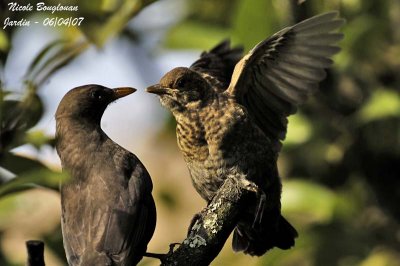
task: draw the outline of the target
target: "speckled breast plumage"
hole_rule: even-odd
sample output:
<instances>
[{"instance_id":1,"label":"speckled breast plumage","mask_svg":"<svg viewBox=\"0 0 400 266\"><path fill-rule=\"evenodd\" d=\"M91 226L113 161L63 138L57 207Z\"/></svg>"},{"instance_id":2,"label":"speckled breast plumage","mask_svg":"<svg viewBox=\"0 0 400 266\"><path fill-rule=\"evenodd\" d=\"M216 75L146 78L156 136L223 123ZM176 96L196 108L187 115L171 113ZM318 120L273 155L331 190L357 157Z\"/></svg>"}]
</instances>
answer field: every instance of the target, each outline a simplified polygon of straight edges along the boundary
<instances>
[{"instance_id":1,"label":"speckled breast plumage","mask_svg":"<svg viewBox=\"0 0 400 266\"><path fill-rule=\"evenodd\" d=\"M198 110L191 114L190 118L182 120L180 118L177 126L177 138L179 147L182 151L190 173L194 187L205 200L209 201L222 184L224 180L230 176L237 176L241 175L264 188L270 181L275 180L279 182L278 176L268 177L264 173L272 173L271 169L275 168L275 160L272 152L268 150L269 145L269 140L249 119L242 107L224 95L218 95L208 106Z\"/></svg>"}]
</instances>

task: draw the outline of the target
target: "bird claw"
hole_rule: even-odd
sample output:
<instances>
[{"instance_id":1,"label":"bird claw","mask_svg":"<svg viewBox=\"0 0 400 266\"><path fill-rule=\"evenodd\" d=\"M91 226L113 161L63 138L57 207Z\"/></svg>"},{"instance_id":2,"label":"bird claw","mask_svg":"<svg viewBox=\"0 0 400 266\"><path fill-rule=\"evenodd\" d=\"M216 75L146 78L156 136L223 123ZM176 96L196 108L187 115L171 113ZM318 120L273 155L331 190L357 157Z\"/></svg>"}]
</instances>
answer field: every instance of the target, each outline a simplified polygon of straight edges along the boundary
<instances>
[{"instance_id":1,"label":"bird claw","mask_svg":"<svg viewBox=\"0 0 400 266\"><path fill-rule=\"evenodd\" d=\"M169 250L168 254L172 253L171 254L174 252L176 246L180 246L182 244L180 243L171 243L169 246Z\"/></svg>"},{"instance_id":2,"label":"bird claw","mask_svg":"<svg viewBox=\"0 0 400 266\"><path fill-rule=\"evenodd\" d=\"M265 192L261 190L259 190L257 194L258 202L258 206L256 210L256 214L253 222L252 227L255 228L262 224L262 220L264 213L267 198Z\"/></svg>"},{"instance_id":3,"label":"bird claw","mask_svg":"<svg viewBox=\"0 0 400 266\"><path fill-rule=\"evenodd\" d=\"M150 258L160 259L158 260L163 261L167 256L167 255L171 253L171 248L170 250L167 254L157 253L145 252L143 256ZM114 265L113 263L112 265Z\"/></svg>"},{"instance_id":4,"label":"bird claw","mask_svg":"<svg viewBox=\"0 0 400 266\"><path fill-rule=\"evenodd\" d=\"M249 181L249 180L243 177L242 177L237 180L237 181L241 188L242 188L248 191L253 192L257 194L258 194L260 189L259 188L253 181Z\"/></svg>"},{"instance_id":5,"label":"bird claw","mask_svg":"<svg viewBox=\"0 0 400 266\"><path fill-rule=\"evenodd\" d=\"M256 211L255 217L253 222L252 227L255 228L260 225L263 217L264 212L267 199L267 197L265 193L262 189L260 189L258 185L253 182L248 180L245 178L241 178L237 181L243 189L256 193L257 196L258 204Z\"/></svg>"},{"instance_id":6,"label":"bird claw","mask_svg":"<svg viewBox=\"0 0 400 266\"><path fill-rule=\"evenodd\" d=\"M162 262L162 264L164 263L167 257L174 253L175 249L176 246L180 246L182 244L180 243L171 243L169 246L169 250L167 254L157 253L146 252L144 255L146 257L158 259Z\"/></svg>"}]
</instances>

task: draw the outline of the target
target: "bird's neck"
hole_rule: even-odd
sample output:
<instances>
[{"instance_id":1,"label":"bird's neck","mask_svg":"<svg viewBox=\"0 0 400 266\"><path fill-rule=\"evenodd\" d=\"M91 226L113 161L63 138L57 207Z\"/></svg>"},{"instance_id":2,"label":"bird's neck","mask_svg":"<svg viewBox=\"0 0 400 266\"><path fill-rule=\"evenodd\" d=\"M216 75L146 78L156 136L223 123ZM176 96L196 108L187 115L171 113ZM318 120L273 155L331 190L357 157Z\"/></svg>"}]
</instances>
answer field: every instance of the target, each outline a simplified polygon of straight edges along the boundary
<instances>
[{"instance_id":1,"label":"bird's neck","mask_svg":"<svg viewBox=\"0 0 400 266\"><path fill-rule=\"evenodd\" d=\"M190 158L191 159L197 158L201 160L206 158L207 154L206 143L204 137L204 128L199 117L199 114L195 112L191 112L181 116L176 117L177 123L176 131L177 135L177 139L178 145L186 159Z\"/></svg>"},{"instance_id":2,"label":"bird's neck","mask_svg":"<svg viewBox=\"0 0 400 266\"><path fill-rule=\"evenodd\" d=\"M72 136L71 134L76 136L80 135L80 138L73 137L76 139L80 139L84 141L88 138L92 138L94 134L94 136L100 136L105 134L100 126L100 121L88 121L84 118L78 119L74 117L70 117L66 116L67 117L63 117L57 118L56 127L56 134L64 136Z\"/></svg>"},{"instance_id":3,"label":"bird's neck","mask_svg":"<svg viewBox=\"0 0 400 266\"><path fill-rule=\"evenodd\" d=\"M56 145L57 151L63 163L63 167L71 171L75 168L79 168L79 166L84 165L89 156L93 156L101 147L108 138L101 128L99 124L91 123L87 123L77 120L66 117L57 119L56 130L56 137L57 143Z\"/></svg>"}]
</instances>

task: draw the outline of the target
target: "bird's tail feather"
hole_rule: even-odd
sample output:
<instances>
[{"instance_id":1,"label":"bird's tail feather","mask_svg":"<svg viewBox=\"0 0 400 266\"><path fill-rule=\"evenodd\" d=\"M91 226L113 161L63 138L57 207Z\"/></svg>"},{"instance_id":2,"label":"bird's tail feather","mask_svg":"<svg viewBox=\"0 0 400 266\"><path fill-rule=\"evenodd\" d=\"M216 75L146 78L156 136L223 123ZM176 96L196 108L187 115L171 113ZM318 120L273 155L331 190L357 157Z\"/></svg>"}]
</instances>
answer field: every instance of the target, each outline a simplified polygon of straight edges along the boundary
<instances>
[{"instance_id":1,"label":"bird's tail feather","mask_svg":"<svg viewBox=\"0 0 400 266\"><path fill-rule=\"evenodd\" d=\"M254 256L261 256L270 249L277 247L281 249L288 249L295 245L295 239L298 235L296 230L284 217L280 215L278 222L276 226L271 226L270 222L266 218L264 223L260 229L251 228L240 225L237 226L234 232L232 246L233 244L233 250L237 252L242 251L246 254Z\"/></svg>"}]
</instances>

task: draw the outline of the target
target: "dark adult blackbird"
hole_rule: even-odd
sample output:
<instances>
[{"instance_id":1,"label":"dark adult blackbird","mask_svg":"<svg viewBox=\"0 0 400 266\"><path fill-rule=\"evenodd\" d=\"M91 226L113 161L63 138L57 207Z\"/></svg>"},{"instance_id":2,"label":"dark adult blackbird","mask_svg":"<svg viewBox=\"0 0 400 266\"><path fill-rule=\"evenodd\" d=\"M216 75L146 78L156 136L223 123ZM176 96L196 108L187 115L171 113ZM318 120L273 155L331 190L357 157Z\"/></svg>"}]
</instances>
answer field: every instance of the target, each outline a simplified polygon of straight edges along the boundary
<instances>
[{"instance_id":1,"label":"dark adult blackbird","mask_svg":"<svg viewBox=\"0 0 400 266\"><path fill-rule=\"evenodd\" d=\"M252 201L248 202L246 211L241 215L233 235L233 249L252 255L260 256L273 247L287 249L293 246L298 233L281 215L281 183L277 168L277 157L287 130L287 117L296 112L296 107L303 102L317 87L326 74L324 70L332 64L330 57L340 50L335 45L344 35L334 32L345 22L337 17L338 12L329 12L303 21L293 26L285 28L260 43L242 58L242 49L231 49L227 40L204 54L189 68L179 67L172 70L162 77L159 83L148 88L148 92L156 94L160 97L161 104L171 111L177 122L177 141L188 167L195 188L204 199L209 202L227 177L231 177L256 185L258 191Z\"/></svg>"},{"instance_id":2,"label":"dark adult blackbird","mask_svg":"<svg viewBox=\"0 0 400 266\"><path fill-rule=\"evenodd\" d=\"M144 166L137 157L114 142L104 133L100 126L102 116L109 103L134 92L133 88L121 88L111 89L98 85L88 85L75 88L68 92L61 101L56 112L56 125L57 151L62 163L63 169L70 173L72 179L61 186L62 218L62 228L64 245L69 265L93 266L98 265L135 265L140 261L146 250L155 228L156 216L155 205L151 194L152 188L152 181Z\"/></svg>"}]
</instances>

